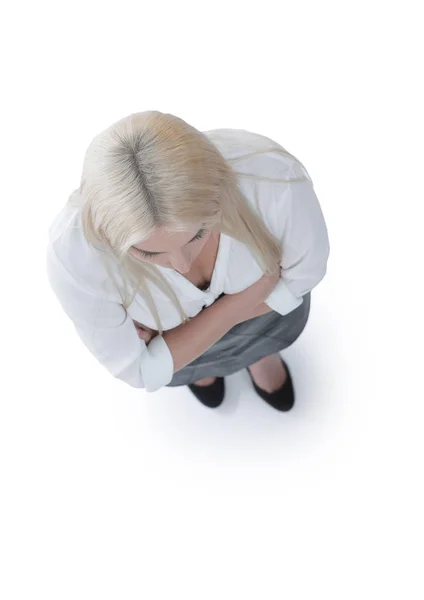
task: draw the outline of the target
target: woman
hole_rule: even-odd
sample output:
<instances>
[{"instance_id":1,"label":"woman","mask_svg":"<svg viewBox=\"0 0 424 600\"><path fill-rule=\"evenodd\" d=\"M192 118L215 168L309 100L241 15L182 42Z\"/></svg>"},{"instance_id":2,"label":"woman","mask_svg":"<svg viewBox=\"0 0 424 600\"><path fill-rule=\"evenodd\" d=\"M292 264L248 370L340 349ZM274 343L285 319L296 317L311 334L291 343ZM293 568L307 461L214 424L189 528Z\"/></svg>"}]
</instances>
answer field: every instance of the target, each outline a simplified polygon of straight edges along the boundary
<instances>
[{"instance_id":1,"label":"woman","mask_svg":"<svg viewBox=\"0 0 424 600\"><path fill-rule=\"evenodd\" d=\"M80 187L74 191L50 227L47 254L47 267L50 284L85 345L111 374L134 387L143 387L150 392L165 386L187 385L197 398L208 407L218 407L224 399L224 376L247 367L257 393L277 410L287 411L294 405L294 393L290 370L278 353L293 343L302 332L309 316L311 291L324 277L330 250L325 221L309 175L300 161L271 139L245 130L223 129L201 132L174 115L147 110L124 117L94 138L86 151Z\"/></svg>"}]
</instances>

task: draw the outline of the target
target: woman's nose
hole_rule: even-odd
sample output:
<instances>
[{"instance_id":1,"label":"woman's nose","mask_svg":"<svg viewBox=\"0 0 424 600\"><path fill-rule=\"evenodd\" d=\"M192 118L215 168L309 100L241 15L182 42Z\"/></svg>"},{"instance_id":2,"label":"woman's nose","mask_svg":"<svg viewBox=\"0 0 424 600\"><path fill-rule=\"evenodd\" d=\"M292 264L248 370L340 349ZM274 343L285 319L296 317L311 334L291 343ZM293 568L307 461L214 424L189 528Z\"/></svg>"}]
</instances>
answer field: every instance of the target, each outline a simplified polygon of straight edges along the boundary
<instances>
[{"instance_id":1,"label":"woman's nose","mask_svg":"<svg viewBox=\"0 0 424 600\"><path fill-rule=\"evenodd\" d=\"M185 256L181 253L171 258L171 263L173 268L179 272L182 273L187 273L190 269L190 260L188 256Z\"/></svg>"}]
</instances>

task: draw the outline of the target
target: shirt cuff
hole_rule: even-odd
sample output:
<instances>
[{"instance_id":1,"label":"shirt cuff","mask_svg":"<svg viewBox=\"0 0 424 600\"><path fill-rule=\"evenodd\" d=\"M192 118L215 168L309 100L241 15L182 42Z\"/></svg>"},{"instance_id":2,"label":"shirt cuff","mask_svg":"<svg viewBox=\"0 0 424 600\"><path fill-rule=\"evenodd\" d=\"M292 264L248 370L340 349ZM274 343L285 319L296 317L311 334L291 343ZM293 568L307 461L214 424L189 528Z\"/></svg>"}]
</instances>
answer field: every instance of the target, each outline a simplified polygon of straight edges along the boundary
<instances>
[{"instance_id":1,"label":"shirt cuff","mask_svg":"<svg viewBox=\"0 0 424 600\"><path fill-rule=\"evenodd\" d=\"M303 297L298 298L291 293L283 279L280 279L271 293L264 302L272 309L282 315L285 315L297 308L303 303Z\"/></svg>"},{"instance_id":2,"label":"shirt cuff","mask_svg":"<svg viewBox=\"0 0 424 600\"><path fill-rule=\"evenodd\" d=\"M153 392L166 385L172 380L174 372L174 367L173 358L168 346L162 336L156 335L150 342L147 347L147 351L148 357L146 361L143 357L141 368L141 373L144 385L147 392Z\"/></svg>"}]
</instances>

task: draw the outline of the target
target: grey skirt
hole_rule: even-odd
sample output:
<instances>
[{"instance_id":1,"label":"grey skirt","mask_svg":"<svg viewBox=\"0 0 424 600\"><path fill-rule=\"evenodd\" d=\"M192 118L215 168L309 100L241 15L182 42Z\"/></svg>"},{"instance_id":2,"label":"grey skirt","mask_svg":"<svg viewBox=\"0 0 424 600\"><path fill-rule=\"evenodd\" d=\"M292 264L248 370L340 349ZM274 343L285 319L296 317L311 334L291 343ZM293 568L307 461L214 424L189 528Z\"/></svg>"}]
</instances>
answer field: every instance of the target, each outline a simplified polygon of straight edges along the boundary
<instances>
[{"instance_id":1,"label":"grey skirt","mask_svg":"<svg viewBox=\"0 0 424 600\"><path fill-rule=\"evenodd\" d=\"M303 303L294 310L285 316L273 311L238 324L231 329L202 355L175 373L168 386L178 386L185 385L210 376L226 376L239 371L256 362L264 357L278 352L290 346L300 335L306 326L310 311L311 291L303 297Z\"/></svg>"}]
</instances>

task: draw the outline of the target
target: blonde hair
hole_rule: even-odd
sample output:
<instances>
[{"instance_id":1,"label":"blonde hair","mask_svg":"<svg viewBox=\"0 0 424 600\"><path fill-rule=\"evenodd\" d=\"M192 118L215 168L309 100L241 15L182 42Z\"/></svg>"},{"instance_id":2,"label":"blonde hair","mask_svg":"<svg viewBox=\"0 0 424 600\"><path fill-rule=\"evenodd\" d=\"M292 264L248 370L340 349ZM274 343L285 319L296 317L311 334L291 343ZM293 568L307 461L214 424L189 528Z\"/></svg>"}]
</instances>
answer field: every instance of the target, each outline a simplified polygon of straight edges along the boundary
<instances>
[{"instance_id":1,"label":"blonde hair","mask_svg":"<svg viewBox=\"0 0 424 600\"><path fill-rule=\"evenodd\" d=\"M148 284L152 282L174 302L184 323L188 320L175 291L156 266L136 259L128 251L130 247L148 238L161 226L173 231L185 231L191 223L203 223L207 229L217 226L218 230L246 245L251 249L264 273L274 275L281 259L281 243L270 232L244 196L238 185L237 176L230 164L206 135L174 115L157 111L146 111L129 115L113 124L94 138L85 153L80 188L80 210L83 233L88 242L94 246L99 243L118 260L124 280L124 293L120 292L123 305L127 310L138 290L142 291L161 335L163 330L160 318ZM271 150L287 152L276 144ZM128 289L131 281L133 286L132 296Z\"/></svg>"}]
</instances>

